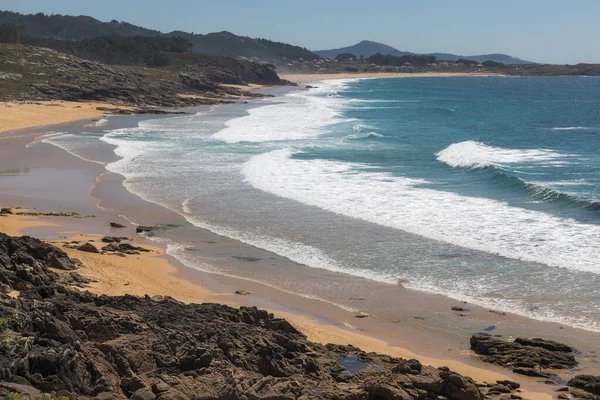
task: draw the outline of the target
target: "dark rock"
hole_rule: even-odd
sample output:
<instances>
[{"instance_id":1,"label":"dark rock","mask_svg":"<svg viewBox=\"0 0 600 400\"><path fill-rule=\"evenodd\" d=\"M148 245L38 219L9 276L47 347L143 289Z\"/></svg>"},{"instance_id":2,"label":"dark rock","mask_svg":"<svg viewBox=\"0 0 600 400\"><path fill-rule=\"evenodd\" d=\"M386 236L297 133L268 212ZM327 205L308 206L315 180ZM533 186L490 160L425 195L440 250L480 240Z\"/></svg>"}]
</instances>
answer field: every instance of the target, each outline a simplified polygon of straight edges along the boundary
<instances>
[{"instance_id":1,"label":"dark rock","mask_svg":"<svg viewBox=\"0 0 600 400\"><path fill-rule=\"evenodd\" d=\"M515 373L518 374L532 377L536 377L549 378L551 375L543 372L538 368L537 369L531 368L526 368L518 367L511 370Z\"/></svg>"},{"instance_id":2,"label":"dark rock","mask_svg":"<svg viewBox=\"0 0 600 400\"><path fill-rule=\"evenodd\" d=\"M504 393L510 393L513 389L505 385L501 384L497 384L489 388L490 393L491 392Z\"/></svg>"},{"instance_id":3,"label":"dark rock","mask_svg":"<svg viewBox=\"0 0 600 400\"><path fill-rule=\"evenodd\" d=\"M588 375L578 375L568 381L567 386L577 388L593 394L599 396L600 396L600 377L596 376Z\"/></svg>"},{"instance_id":4,"label":"dark rock","mask_svg":"<svg viewBox=\"0 0 600 400\"><path fill-rule=\"evenodd\" d=\"M9 208L0 208L0 215L4 215L13 214L12 210Z\"/></svg>"},{"instance_id":5,"label":"dark rock","mask_svg":"<svg viewBox=\"0 0 600 400\"><path fill-rule=\"evenodd\" d=\"M454 306L452 307L451 308L452 311L464 312L468 312L471 310L467 309L463 308L463 307Z\"/></svg>"},{"instance_id":6,"label":"dark rock","mask_svg":"<svg viewBox=\"0 0 600 400\"><path fill-rule=\"evenodd\" d=\"M119 243L124 240L128 240L128 238L126 237L118 237L110 236L106 236L102 238L101 241L105 243Z\"/></svg>"},{"instance_id":7,"label":"dark rock","mask_svg":"<svg viewBox=\"0 0 600 400\"><path fill-rule=\"evenodd\" d=\"M119 223L111 222L110 221L110 226L113 228L126 228L125 225Z\"/></svg>"},{"instance_id":8,"label":"dark rock","mask_svg":"<svg viewBox=\"0 0 600 400\"><path fill-rule=\"evenodd\" d=\"M95 253L99 253L100 251L92 244L88 242L76 247L77 250L86 252Z\"/></svg>"},{"instance_id":9,"label":"dark rock","mask_svg":"<svg viewBox=\"0 0 600 400\"><path fill-rule=\"evenodd\" d=\"M250 291L242 290L237 290L236 289L235 294L242 295L250 295L251 293Z\"/></svg>"},{"instance_id":10,"label":"dark rock","mask_svg":"<svg viewBox=\"0 0 600 400\"><path fill-rule=\"evenodd\" d=\"M513 390L520 388L520 384L517 382L512 381L508 380L497 380L496 383L499 384L507 386Z\"/></svg>"},{"instance_id":11,"label":"dark rock","mask_svg":"<svg viewBox=\"0 0 600 400\"><path fill-rule=\"evenodd\" d=\"M125 254L136 255L141 253L139 252L150 252L150 250L139 246L134 246L128 243L122 243L116 244L112 243L101 248L103 251L114 252Z\"/></svg>"},{"instance_id":12,"label":"dark rock","mask_svg":"<svg viewBox=\"0 0 600 400\"><path fill-rule=\"evenodd\" d=\"M525 339L519 338L513 342L509 342L478 333L472 336L470 340L471 349L483 356L483 360L490 363L511 368L534 368L538 366L542 368L561 369L569 369L575 367L577 363L572 352L570 347L551 341L545 341L541 339Z\"/></svg>"},{"instance_id":13,"label":"dark rock","mask_svg":"<svg viewBox=\"0 0 600 400\"><path fill-rule=\"evenodd\" d=\"M539 338L528 339L526 338L516 338L514 343L518 343L524 346L540 347L548 350L553 352L557 352L572 353L573 349L570 346L550 340L546 340Z\"/></svg>"},{"instance_id":14,"label":"dark rock","mask_svg":"<svg viewBox=\"0 0 600 400\"><path fill-rule=\"evenodd\" d=\"M148 233L152 232L156 229L155 227L147 226L137 226L136 229L136 233Z\"/></svg>"}]
</instances>

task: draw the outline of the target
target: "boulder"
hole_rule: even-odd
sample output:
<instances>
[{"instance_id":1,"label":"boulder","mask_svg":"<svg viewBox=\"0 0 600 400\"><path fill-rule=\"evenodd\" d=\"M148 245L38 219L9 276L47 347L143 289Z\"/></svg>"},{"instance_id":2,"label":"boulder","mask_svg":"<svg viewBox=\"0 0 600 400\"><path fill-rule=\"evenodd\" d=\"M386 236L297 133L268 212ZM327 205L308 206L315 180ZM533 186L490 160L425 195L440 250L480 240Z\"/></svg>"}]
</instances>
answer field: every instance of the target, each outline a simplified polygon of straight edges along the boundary
<instances>
[{"instance_id":1,"label":"boulder","mask_svg":"<svg viewBox=\"0 0 600 400\"><path fill-rule=\"evenodd\" d=\"M100 253L100 251L92 244L88 242L76 247L77 250L86 252L95 253Z\"/></svg>"},{"instance_id":2,"label":"boulder","mask_svg":"<svg viewBox=\"0 0 600 400\"><path fill-rule=\"evenodd\" d=\"M490 363L511 368L525 368L532 369L537 367L555 369L569 369L575 367L577 364L571 347L552 341L546 341L542 339L529 339L519 338L512 342L498 339L485 334L478 333L472 336L470 340L471 349L483 356L483 360Z\"/></svg>"}]
</instances>

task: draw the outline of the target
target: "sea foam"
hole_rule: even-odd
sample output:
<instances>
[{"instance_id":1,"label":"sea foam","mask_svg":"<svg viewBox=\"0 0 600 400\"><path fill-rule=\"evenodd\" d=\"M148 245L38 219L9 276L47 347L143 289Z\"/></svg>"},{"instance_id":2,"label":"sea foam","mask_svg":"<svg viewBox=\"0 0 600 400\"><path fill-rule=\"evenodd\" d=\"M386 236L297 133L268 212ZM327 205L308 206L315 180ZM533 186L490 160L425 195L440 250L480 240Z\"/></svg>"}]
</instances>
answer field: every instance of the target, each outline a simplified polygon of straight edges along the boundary
<instances>
[{"instance_id":1,"label":"sea foam","mask_svg":"<svg viewBox=\"0 0 600 400\"><path fill-rule=\"evenodd\" d=\"M573 219L556 217L546 213L510 206L502 201L460 195L445 191L426 188L427 181L367 171L359 164L320 160L302 160L293 158L293 151L283 149L255 156L245 164L242 171L247 181L255 187L264 191L343 215L398 229L433 239L510 258L576 270L600 273L597 261L600 257L600 226L579 223Z\"/></svg>"},{"instance_id":2,"label":"sea foam","mask_svg":"<svg viewBox=\"0 0 600 400\"><path fill-rule=\"evenodd\" d=\"M337 91L343 89L350 80L321 81L318 88L314 88L307 91L288 93L283 101L248 110L248 116L238 118L230 120L226 123L226 128L212 135L213 139L221 140L227 143L258 142L309 139L327 133L326 127L333 124L351 120L342 118L343 108L346 104L345 100L337 97Z\"/></svg>"},{"instance_id":3,"label":"sea foam","mask_svg":"<svg viewBox=\"0 0 600 400\"><path fill-rule=\"evenodd\" d=\"M470 140L452 144L436 154L437 160L445 163L452 167L463 168L482 168L494 166L503 166L507 164L523 163L528 162L544 162L550 164L557 165L564 164L569 156L547 149L508 149L487 145L483 143Z\"/></svg>"}]
</instances>

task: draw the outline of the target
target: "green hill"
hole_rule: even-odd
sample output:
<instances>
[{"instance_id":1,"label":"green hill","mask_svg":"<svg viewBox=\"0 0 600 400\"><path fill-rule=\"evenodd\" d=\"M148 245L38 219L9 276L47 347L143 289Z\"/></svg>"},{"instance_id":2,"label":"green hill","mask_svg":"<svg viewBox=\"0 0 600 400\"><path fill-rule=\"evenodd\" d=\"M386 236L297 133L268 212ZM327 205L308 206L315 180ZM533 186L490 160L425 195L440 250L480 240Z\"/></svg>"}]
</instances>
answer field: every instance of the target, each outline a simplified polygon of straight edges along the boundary
<instances>
[{"instance_id":1,"label":"green hill","mask_svg":"<svg viewBox=\"0 0 600 400\"><path fill-rule=\"evenodd\" d=\"M114 20L110 22L103 22L87 16L46 15L42 13L28 15L7 11L0 11L0 25L5 24L20 25L24 27L26 35L35 38L55 39L69 41L79 41L117 35L125 37L136 36L156 37L154 36L182 37L192 42L192 52L233 57L243 56L249 58L256 57L264 61L279 62L286 58L295 60L299 58L310 59L320 58L318 55L302 47L264 39L239 36L229 32L202 34L196 34L180 31L165 33Z\"/></svg>"}]
</instances>

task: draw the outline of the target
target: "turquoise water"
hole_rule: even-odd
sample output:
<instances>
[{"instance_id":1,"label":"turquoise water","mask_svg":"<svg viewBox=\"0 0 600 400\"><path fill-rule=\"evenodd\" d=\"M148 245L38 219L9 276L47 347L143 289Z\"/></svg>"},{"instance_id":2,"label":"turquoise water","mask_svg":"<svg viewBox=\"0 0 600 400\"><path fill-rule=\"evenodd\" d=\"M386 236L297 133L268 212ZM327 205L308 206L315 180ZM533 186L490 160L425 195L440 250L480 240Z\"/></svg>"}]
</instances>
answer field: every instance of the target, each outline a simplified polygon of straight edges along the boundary
<instances>
[{"instance_id":1,"label":"turquoise water","mask_svg":"<svg viewBox=\"0 0 600 400\"><path fill-rule=\"evenodd\" d=\"M309 267L326 269L391 284L401 283L405 286L524 315L594 330L600 330L600 262L600 79L583 77L454 77L325 81L316 83L317 89L300 90L245 106L219 107L191 116L144 121L137 127L104 131L99 138L115 146L121 160L106 167L125 176L127 189L184 215L192 224L270 251ZM210 269L204 262L193 263L185 243L172 243L169 252L197 268ZM52 138L62 146L71 139Z\"/></svg>"}]
</instances>

